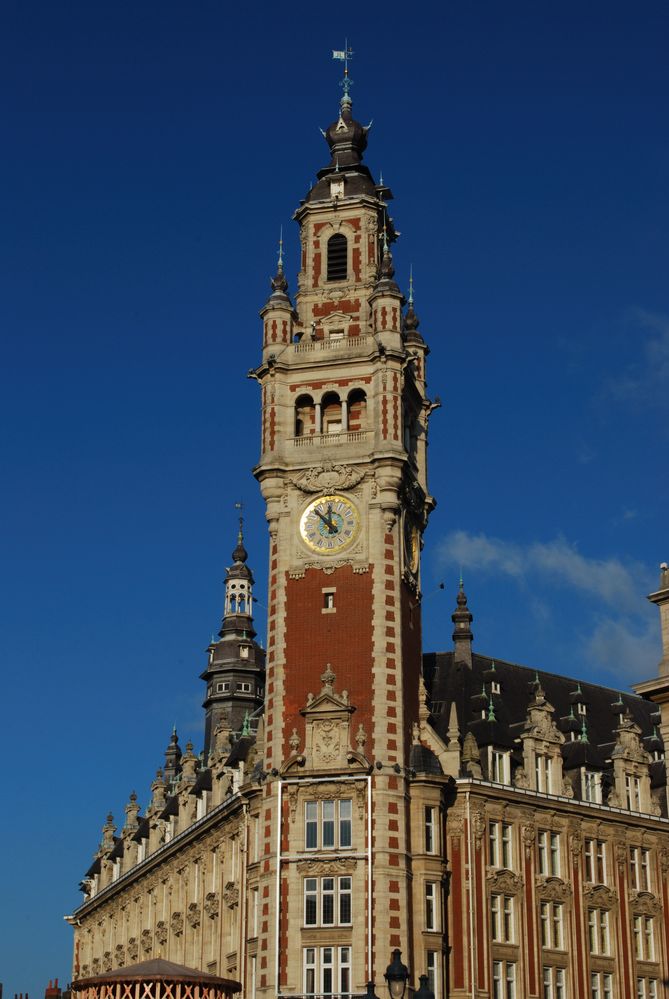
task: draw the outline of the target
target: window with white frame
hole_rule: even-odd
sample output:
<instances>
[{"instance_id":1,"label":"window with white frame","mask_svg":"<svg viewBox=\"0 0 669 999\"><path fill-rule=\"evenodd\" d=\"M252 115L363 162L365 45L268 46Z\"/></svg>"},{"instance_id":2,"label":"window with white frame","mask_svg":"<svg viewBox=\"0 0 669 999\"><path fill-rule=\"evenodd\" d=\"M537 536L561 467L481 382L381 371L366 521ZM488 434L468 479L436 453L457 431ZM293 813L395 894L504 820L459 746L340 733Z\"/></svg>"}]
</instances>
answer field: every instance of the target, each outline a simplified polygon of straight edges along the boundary
<instances>
[{"instance_id":1,"label":"window with white frame","mask_svg":"<svg viewBox=\"0 0 669 999\"><path fill-rule=\"evenodd\" d=\"M230 689L230 682L226 681L224 682L217 682L216 687L216 691L220 693L221 692L228 692Z\"/></svg>"},{"instance_id":2,"label":"window with white frame","mask_svg":"<svg viewBox=\"0 0 669 999\"><path fill-rule=\"evenodd\" d=\"M562 967L548 966L543 966L543 999L567 999L566 973L566 969Z\"/></svg>"},{"instance_id":3,"label":"window with white frame","mask_svg":"<svg viewBox=\"0 0 669 999\"><path fill-rule=\"evenodd\" d=\"M493 747L489 747L489 764L488 773L489 779L493 782L505 784L510 783L510 765L509 752L497 749Z\"/></svg>"},{"instance_id":4,"label":"window with white frame","mask_svg":"<svg viewBox=\"0 0 669 999\"><path fill-rule=\"evenodd\" d=\"M250 693L252 689L252 684L249 682L243 681L245 682L237 682L237 689L239 692Z\"/></svg>"},{"instance_id":5,"label":"window with white frame","mask_svg":"<svg viewBox=\"0 0 669 999\"><path fill-rule=\"evenodd\" d=\"M512 826L507 823L492 820L489 824L489 861L491 866L512 869Z\"/></svg>"},{"instance_id":6,"label":"window with white frame","mask_svg":"<svg viewBox=\"0 0 669 999\"><path fill-rule=\"evenodd\" d=\"M535 757L535 787L537 791L544 793L552 793L551 770L551 760L549 755L537 753Z\"/></svg>"},{"instance_id":7,"label":"window with white frame","mask_svg":"<svg viewBox=\"0 0 669 999\"><path fill-rule=\"evenodd\" d=\"M424 813L424 826L425 848L426 853L433 854L438 852L436 818L436 808L433 806L425 806Z\"/></svg>"},{"instance_id":8,"label":"window with white frame","mask_svg":"<svg viewBox=\"0 0 669 999\"><path fill-rule=\"evenodd\" d=\"M581 774L581 778L582 800L595 803L602 803L601 773L594 771L589 771L582 767Z\"/></svg>"},{"instance_id":9,"label":"window with white frame","mask_svg":"<svg viewBox=\"0 0 669 999\"><path fill-rule=\"evenodd\" d=\"M515 943L514 920L514 897L495 893L491 895L490 911L491 915L491 933L493 941L503 943Z\"/></svg>"},{"instance_id":10,"label":"window with white frame","mask_svg":"<svg viewBox=\"0 0 669 999\"><path fill-rule=\"evenodd\" d=\"M650 850L642 847L630 847L630 879L632 887L638 891L650 891Z\"/></svg>"},{"instance_id":11,"label":"window with white frame","mask_svg":"<svg viewBox=\"0 0 669 999\"><path fill-rule=\"evenodd\" d=\"M637 977L636 982L636 995L637 999L659 999L659 984L656 978Z\"/></svg>"},{"instance_id":12,"label":"window with white frame","mask_svg":"<svg viewBox=\"0 0 669 999\"><path fill-rule=\"evenodd\" d=\"M633 918L633 927L635 954L638 960L651 961L655 959L654 928L654 921L652 917L643 915L635 915Z\"/></svg>"},{"instance_id":13,"label":"window with white frame","mask_svg":"<svg viewBox=\"0 0 669 999\"><path fill-rule=\"evenodd\" d=\"M604 972L592 972L590 978L591 987L590 990L590 999L613 999L613 978L612 974Z\"/></svg>"},{"instance_id":14,"label":"window with white frame","mask_svg":"<svg viewBox=\"0 0 669 999\"><path fill-rule=\"evenodd\" d=\"M304 926L331 926L350 925L352 920L352 879L349 875L338 877L309 877L304 879Z\"/></svg>"},{"instance_id":15,"label":"window with white frame","mask_svg":"<svg viewBox=\"0 0 669 999\"><path fill-rule=\"evenodd\" d=\"M629 774L625 776L626 800L627 809L634 811L640 811L641 803L641 781L639 777Z\"/></svg>"},{"instance_id":16,"label":"window with white frame","mask_svg":"<svg viewBox=\"0 0 669 999\"><path fill-rule=\"evenodd\" d=\"M544 876L560 876L560 834L547 830L540 830L538 834L538 851L539 873Z\"/></svg>"},{"instance_id":17,"label":"window with white frame","mask_svg":"<svg viewBox=\"0 0 669 999\"><path fill-rule=\"evenodd\" d=\"M606 865L606 842L598 839L586 839L584 852L585 874L585 880L590 883L597 884L605 884L607 872Z\"/></svg>"},{"instance_id":18,"label":"window with white frame","mask_svg":"<svg viewBox=\"0 0 669 999\"><path fill-rule=\"evenodd\" d=\"M516 966L515 962L509 961L493 961L492 974L492 999L516 999Z\"/></svg>"},{"instance_id":19,"label":"window with white frame","mask_svg":"<svg viewBox=\"0 0 669 999\"><path fill-rule=\"evenodd\" d=\"M253 887L251 893L251 936L255 938L258 936L259 917L259 887Z\"/></svg>"},{"instance_id":20,"label":"window with white frame","mask_svg":"<svg viewBox=\"0 0 669 999\"><path fill-rule=\"evenodd\" d=\"M327 946L325 947L308 947L303 949L303 979L305 995L348 995L351 991L351 979L352 949L347 946L339 947Z\"/></svg>"},{"instance_id":21,"label":"window with white frame","mask_svg":"<svg viewBox=\"0 0 669 999\"><path fill-rule=\"evenodd\" d=\"M543 901L540 905L541 942L543 947L549 949L564 950L564 907L562 903L550 901Z\"/></svg>"},{"instance_id":22,"label":"window with white frame","mask_svg":"<svg viewBox=\"0 0 669 999\"><path fill-rule=\"evenodd\" d=\"M439 994L439 982L440 978L439 971L439 952L428 949L426 956L426 964L428 980L428 986L431 992L436 996Z\"/></svg>"},{"instance_id":23,"label":"window with white frame","mask_svg":"<svg viewBox=\"0 0 669 999\"><path fill-rule=\"evenodd\" d=\"M429 881L425 883L425 929L429 931L437 931L439 928L439 886L437 882Z\"/></svg>"},{"instance_id":24,"label":"window with white frame","mask_svg":"<svg viewBox=\"0 0 669 999\"><path fill-rule=\"evenodd\" d=\"M343 799L341 800L307 801L305 805L305 848L309 850L345 848L350 848L352 844L352 799Z\"/></svg>"},{"instance_id":25,"label":"window with white frame","mask_svg":"<svg viewBox=\"0 0 669 999\"><path fill-rule=\"evenodd\" d=\"M588 911L588 932L590 953L594 955L610 955L610 940L609 911L601 908L590 908Z\"/></svg>"}]
</instances>

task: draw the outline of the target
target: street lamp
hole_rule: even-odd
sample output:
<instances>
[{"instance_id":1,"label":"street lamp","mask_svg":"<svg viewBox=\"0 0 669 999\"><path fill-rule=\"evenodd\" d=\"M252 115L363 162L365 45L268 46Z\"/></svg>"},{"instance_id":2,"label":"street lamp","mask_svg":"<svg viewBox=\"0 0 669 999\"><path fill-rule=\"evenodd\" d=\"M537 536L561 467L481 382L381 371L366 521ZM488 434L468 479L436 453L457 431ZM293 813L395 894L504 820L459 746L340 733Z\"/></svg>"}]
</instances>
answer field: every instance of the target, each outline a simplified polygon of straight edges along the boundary
<instances>
[{"instance_id":1,"label":"street lamp","mask_svg":"<svg viewBox=\"0 0 669 999\"><path fill-rule=\"evenodd\" d=\"M397 948L392 953L392 959L387 968L384 976L387 982L389 992L391 999L404 999L409 977L409 971L406 965L401 962L401 950Z\"/></svg>"}]
</instances>

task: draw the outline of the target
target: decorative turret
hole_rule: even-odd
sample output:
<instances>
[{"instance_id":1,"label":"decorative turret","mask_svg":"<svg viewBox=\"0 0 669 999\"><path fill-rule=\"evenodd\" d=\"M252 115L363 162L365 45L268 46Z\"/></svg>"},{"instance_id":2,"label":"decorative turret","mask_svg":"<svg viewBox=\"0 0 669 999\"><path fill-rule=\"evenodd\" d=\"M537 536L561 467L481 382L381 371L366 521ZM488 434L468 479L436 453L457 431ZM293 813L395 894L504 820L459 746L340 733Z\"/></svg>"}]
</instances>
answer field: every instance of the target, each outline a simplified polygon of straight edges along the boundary
<instances>
[{"instance_id":1,"label":"decorative turret","mask_svg":"<svg viewBox=\"0 0 669 999\"><path fill-rule=\"evenodd\" d=\"M247 564L248 554L243 542L243 519L240 515L237 543L232 553L233 564L226 570L224 609L218 640L212 640L208 648L209 663L201 678L207 682L207 695L203 705L206 711L204 752L205 764L214 749L215 731L221 727L227 729L232 737L240 732L246 711L253 713L261 706L264 693L264 676L265 652L256 641L252 614L254 577Z\"/></svg>"},{"instance_id":2,"label":"decorative turret","mask_svg":"<svg viewBox=\"0 0 669 999\"><path fill-rule=\"evenodd\" d=\"M660 566L660 577L658 590L649 595L648 599L657 606L660 612L660 619L662 646L662 658L658 667L659 676L669 676L669 565L664 561Z\"/></svg>"},{"instance_id":3,"label":"decorative turret","mask_svg":"<svg viewBox=\"0 0 669 999\"><path fill-rule=\"evenodd\" d=\"M419 319L414 309L413 272L411 268L409 282L409 286L408 307L404 317L403 326L403 333L404 339L407 344L424 346L424 341L422 336L418 330L419 324Z\"/></svg>"},{"instance_id":4,"label":"decorative turret","mask_svg":"<svg viewBox=\"0 0 669 999\"><path fill-rule=\"evenodd\" d=\"M140 810L140 807L137 802L137 795L135 791L132 791L129 797L128 803L125 807L125 813L126 817L124 827L124 831L135 831L138 827L138 818Z\"/></svg>"},{"instance_id":5,"label":"decorative turret","mask_svg":"<svg viewBox=\"0 0 669 999\"><path fill-rule=\"evenodd\" d=\"M107 816L105 824L102 829L103 834L100 847L101 851L105 853L113 849L115 842L115 836L116 828L111 811Z\"/></svg>"},{"instance_id":6,"label":"decorative turret","mask_svg":"<svg viewBox=\"0 0 669 999\"><path fill-rule=\"evenodd\" d=\"M165 781L169 784L174 781L180 772L180 764L182 752L178 742L178 738L176 726L174 726L168 747L165 752L165 758L164 775Z\"/></svg>"},{"instance_id":7,"label":"decorative turret","mask_svg":"<svg viewBox=\"0 0 669 999\"><path fill-rule=\"evenodd\" d=\"M460 578L456 609L451 617L454 624L454 631L452 636L454 643L454 662L462 662L472 669L472 648L473 634L471 630L471 624L473 617L468 607L462 578Z\"/></svg>"},{"instance_id":8,"label":"decorative turret","mask_svg":"<svg viewBox=\"0 0 669 999\"><path fill-rule=\"evenodd\" d=\"M264 335L263 342L264 356L266 360L272 355L292 342L294 326L296 315L293 305L287 292L288 284L283 267L283 240L282 229L279 244L277 267L275 275L270 281L272 291L260 314L263 319Z\"/></svg>"}]
</instances>

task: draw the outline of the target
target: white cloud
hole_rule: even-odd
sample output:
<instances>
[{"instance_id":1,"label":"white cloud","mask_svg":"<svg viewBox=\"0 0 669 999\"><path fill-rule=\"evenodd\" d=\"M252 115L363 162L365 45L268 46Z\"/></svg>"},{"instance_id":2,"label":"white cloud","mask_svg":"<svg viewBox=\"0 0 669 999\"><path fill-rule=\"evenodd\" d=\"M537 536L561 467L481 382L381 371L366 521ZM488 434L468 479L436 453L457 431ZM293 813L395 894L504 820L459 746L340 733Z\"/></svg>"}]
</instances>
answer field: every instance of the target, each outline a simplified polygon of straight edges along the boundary
<instances>
[{"instance_id":1,"label":"white cloud","mask_svg":"<svg viewBox=\"0 0 669 999\"><path fill-rule=\"evenodd\" d=\"M463 531L454 531L439 544L438 553L441 563L474 570L494 569L520 581L530 577L550 585L565 585L597 598L605 603L623 610L637 608L643 588L641 568L635 564L626 565L614 557L599 559L585 557L572 545L561 537L549 542L534 542L525 546L480 534L473 535Z\"/></svg>"},{"instance_id":2,"label":"white cloud","mask_svg":"<svg viewBox=\"0 0 669 999\"><path fill-rule=\"evenodd\" d=\"M625 620L603 619L596 626L586 645L586 654L588 659L603 669L619 676L632 683L650 678L656 673L661 654L659 645L657 628L651 621L645 626Z\"/></svg>"},{"instance_id":3,"label":"white cloud","mask_svg":"<svg viewBox=\"0 0 669 999\"><path fill-rule=\"evenodd\" d=\"M620 373L609 380L605 387L606 395L620 401L659 405L667 405L669 401L669 317L641 310L635 310L628 315L634 335L638 338L640 328L646 335L646 339L640 342L637 360Z\"/></svg>"}]
</instances>

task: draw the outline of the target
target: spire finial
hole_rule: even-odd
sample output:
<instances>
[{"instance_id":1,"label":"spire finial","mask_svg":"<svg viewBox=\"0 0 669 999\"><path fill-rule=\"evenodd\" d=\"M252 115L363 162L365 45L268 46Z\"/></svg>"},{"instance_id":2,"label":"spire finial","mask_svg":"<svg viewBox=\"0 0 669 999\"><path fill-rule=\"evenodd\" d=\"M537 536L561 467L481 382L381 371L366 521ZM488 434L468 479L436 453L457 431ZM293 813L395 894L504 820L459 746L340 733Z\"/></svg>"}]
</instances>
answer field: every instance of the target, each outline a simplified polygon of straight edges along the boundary
<instances>
[{"instance_id":1,"label":"spire finial","mask_svg":"<svg viewBox=\"0 0 669 999\"><path fill-rule=\"evenodd\" d=\"M413 287L413 270L412 265L410 265L409 288L409 293L408 302L409 306L413 306L414 302Z\"/></svg>"},{"instance_id":2,"label":"spire finial","mask_svg":"<svg viewBox=\"0 0 669 999\"><path fill-rule=\"evenodd\" d=\"M463 592L464 588L463 575L463 569L461 565L460 569L459 578L459 592Z\"/></svg>"},{"instance_id":3,"label":"spire finial","mask_svg":"<svg viewBox=\"0 0 669 999\"><path fill-rule=\"evenodd\" d=\"M281 224L280 229L280 234L278 256L278 268L281 272L283 269L283 228Z\"/></svg>"},{"instance_id":4,"label":"spire finial","mask_svg":"<svg viewBox=\"0 0 669 999\"><path fill-rule=\"evenodd\" d=\"M584 743L588 743L588 738L587 725L585 716L582 721L581 731L580 736L580 741Z\"/></svg>"},{"instance_id":5,"label":"spire finial","mask_svg":"<svg viewBox=\"0 0 669 999\"><path fill-rule=\"evenodd\" d=\"M389 248L387 238L387 228L385 219L384 217L383 234L383 251L384 255L389 254Z\"/></svg>"},{"instance_id":6,"label":"spire finial","mask_svg":"<svg viewBox=\"0 0 669 999\"><path fill-rule=\"evenodd\" d=\"M241 732L241 737L250 736L250 726L249 713L247 709L244 717Z\"/></svg>"},{"instance_id":7,"label":"spire finial","mask_svg":"<svg viewBox=\"0 0 669 999\"><path fill-rule=\"evenodd\" d=\"M237 541L240 546L243 542L243 502L239 501L235 503L235 509L240 510L239 520L239 524ZM279 259L281 260L281 256Z\"/></svg>"},{"instance_id":8,"label":"spire finial","mask_svg":"<svg viewBox=\"0 0 669 999\"><path fill-rule=\"evenodd\" d=\"M349 78L348 71L348 61L353 58L354 53L348 44L348 40L345 38L345 46L344 50L332 50L332 59L344 62L344 77L339 83L343 90L343 95L341 99L341 106L343 110L346 106L350 107L351 103L350 92L350 88L354 82Z\"/></svg>"}]
</instances>

